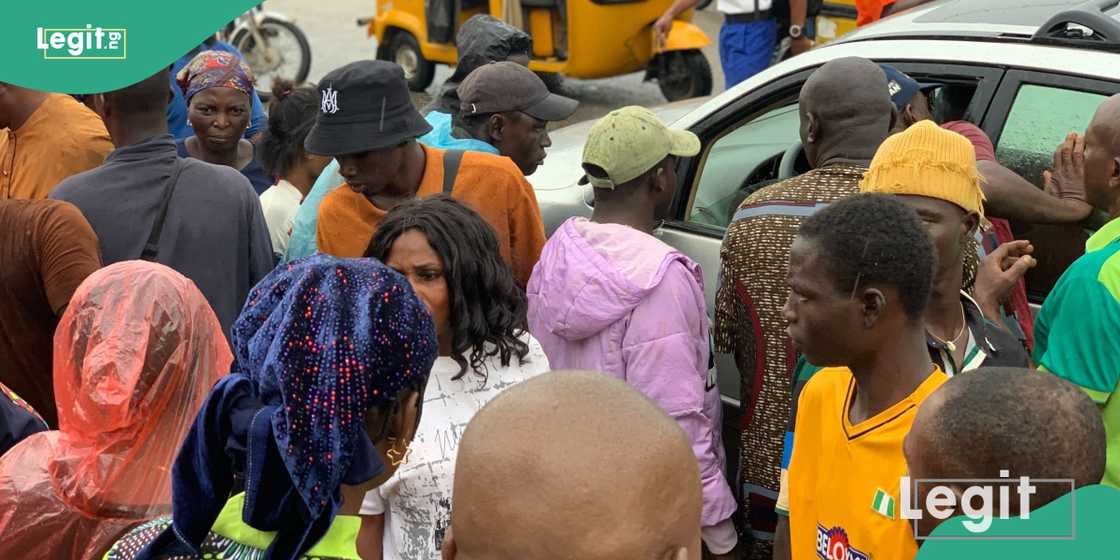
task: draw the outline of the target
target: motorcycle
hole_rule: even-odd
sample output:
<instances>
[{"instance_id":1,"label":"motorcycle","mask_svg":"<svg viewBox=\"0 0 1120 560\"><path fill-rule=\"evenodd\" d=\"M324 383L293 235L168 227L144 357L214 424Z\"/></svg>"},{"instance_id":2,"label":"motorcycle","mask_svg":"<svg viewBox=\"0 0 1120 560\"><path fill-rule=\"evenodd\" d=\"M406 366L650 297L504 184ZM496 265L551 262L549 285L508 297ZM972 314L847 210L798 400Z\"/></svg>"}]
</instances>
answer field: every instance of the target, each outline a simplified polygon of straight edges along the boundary
<instances>
[{"instance_id":1,"label":"motorcycle","mask_svg":"<svg viewBox=\"0 0 1120 560\"><path fill-rule=\"evenodd\" d=\"M238 49L254 74L258 92L263 100L270 96L274 79L279 77L292 80L298 84L306 80L311 67L311 48L306 36L291 18L277 12L264 11L262 2L228 24L219 34L220 39L231 44Z\"/></svg>"}]
</instances>

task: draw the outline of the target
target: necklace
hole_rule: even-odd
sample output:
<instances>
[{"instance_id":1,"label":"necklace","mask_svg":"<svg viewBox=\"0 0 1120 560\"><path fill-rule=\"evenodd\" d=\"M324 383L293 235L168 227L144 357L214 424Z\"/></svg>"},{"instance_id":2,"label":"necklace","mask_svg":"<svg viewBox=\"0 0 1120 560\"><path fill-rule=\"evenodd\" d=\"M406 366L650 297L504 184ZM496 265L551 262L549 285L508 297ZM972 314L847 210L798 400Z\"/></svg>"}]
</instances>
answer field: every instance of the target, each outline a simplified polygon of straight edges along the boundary
<instances>
[{"instance_id":1,"label":"necklace","mask_svg":"<svg viewBox=\"0 0 1120 560\"><path fill-rule=\"evenodd\" d=\"M950 340L944 340L938 337L931 332L930 335L937 341L945 346L951 354L957 351L956 341L957 343L967 330L967 322L962 305L961 311L962 326L959 332Z\"/></svg>"}]
</instances>

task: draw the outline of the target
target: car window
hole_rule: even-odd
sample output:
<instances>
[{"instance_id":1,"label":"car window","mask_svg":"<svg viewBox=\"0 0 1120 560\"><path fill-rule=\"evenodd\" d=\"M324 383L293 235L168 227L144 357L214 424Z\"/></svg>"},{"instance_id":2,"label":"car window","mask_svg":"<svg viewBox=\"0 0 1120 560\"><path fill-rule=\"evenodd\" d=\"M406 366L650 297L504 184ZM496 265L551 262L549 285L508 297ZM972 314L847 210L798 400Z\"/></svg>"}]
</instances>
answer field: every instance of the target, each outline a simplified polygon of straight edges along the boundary
<instances>
[{"instance_id":1,"label":"car window","mask_svg":"<svg viewBox=\"0 0 1120 560\"><path fill-rule=\"evenodd\" d=\"M1106 99L1106 95L1045 85L1023 84L1019 89L1009 112L997 146L997 158L1000 163L1042 189L1042 172L1051 168L1054 151L1070 132L1083 133L1098 106ZM1040 303L1049 292L1067 267L1082 254L1088 232L1078 226L1050 226L1036 224L1012 223L1016 238L1030 240L1034 246L1038 264L1026 277L1028 295L1033 302Z\"/></svg>"},{"instance_id":2,"label":"car window","mask_svg":"<svg viewBox=\"0 0 1120 560\"><path fill-rule=\"evenodd\" d=\"M786 101L727 131L710 146L699 172L699 179L688 215L690 222L726 228L741 201L758 189L777 181L779 165L784 152L799 140L800 120L797 101Z\"/></svg>"},{"instance_id":3,"label":"car window","mask_svg":"<svg viewBox=\"0 0 1120 560\"><path fill-rule=\"evenodd\" d=\"M1050 168L1055 148L1063 141L1069 132L1083 133L1099 105L1105 100L1106 96L1093 93L1025 83L1020 89L1011 108L997 147L997 156L1001 164L1040 186L1042 172Z\"/></svg>"}]
</instances>

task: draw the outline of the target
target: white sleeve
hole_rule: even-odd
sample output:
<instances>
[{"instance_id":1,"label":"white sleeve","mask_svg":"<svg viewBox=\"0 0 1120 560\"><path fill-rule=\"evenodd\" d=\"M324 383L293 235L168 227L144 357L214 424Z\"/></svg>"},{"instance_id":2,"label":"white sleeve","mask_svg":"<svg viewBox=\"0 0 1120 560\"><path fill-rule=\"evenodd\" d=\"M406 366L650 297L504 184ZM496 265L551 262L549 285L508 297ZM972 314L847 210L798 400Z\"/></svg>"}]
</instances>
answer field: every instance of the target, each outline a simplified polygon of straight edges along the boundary
<instances>
[{"instance_id":1,"label":"white sleeve","mask_svg":"<svg viewBox=\"0 0 1120 560\"><path fill-rule=\"evenodd\" d=\"M361 515L380 515L385 513L386 507L385 500L380 494L378 488L374 488L365 494L359 513Z\"/></svg>"}]
</instances>

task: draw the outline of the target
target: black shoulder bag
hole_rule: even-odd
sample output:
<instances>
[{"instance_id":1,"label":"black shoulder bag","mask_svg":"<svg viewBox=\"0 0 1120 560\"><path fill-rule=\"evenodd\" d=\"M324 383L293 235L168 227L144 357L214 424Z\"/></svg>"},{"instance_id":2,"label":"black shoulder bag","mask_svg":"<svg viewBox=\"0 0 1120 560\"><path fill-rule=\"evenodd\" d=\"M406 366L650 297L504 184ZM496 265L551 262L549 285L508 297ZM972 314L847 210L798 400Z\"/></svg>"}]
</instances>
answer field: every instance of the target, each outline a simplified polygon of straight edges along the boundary
<instances>
[{"instance_id":1,"label":"black shoulder bag","mask_svg":"<svg viewBox=\"0 0 1120 560\"><path fill-rule=\"evenodd\" d=\"M181 158L176 158L173 171L164 185L164 192L160 207L148 238L139 258L146 261L156 262L156 258L159 251L161 236L170 201L185 163Z\"/></svg>"}]
</instances>

